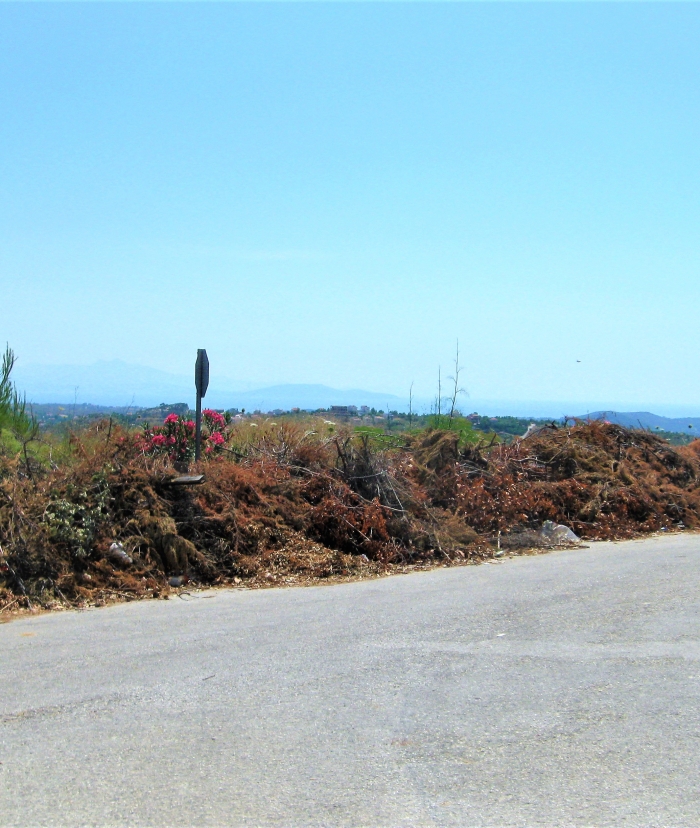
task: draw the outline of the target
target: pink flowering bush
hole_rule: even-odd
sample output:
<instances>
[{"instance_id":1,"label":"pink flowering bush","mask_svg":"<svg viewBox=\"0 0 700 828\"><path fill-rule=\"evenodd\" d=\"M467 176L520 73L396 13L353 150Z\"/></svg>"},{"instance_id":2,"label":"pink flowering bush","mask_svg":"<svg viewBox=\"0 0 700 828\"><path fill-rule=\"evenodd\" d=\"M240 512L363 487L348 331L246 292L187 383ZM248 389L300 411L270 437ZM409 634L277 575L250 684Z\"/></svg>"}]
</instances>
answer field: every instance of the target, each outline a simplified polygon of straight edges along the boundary
<instances>
[{"instance_id":1,"label":"pink flowering bush","mask_svg":"<svg viewBox=\"0 0 700 828\"><path fill-rule=\"evenodd\" d=\"M143 452L153 456L164 455L174 462L188 462L194 458L195 450L195 422L171 412L165 419L163 425L153 427L146 425L139 445ZM221 451L226 446L226 431L228 423L223 415L211 409L205 409L202 413L202 448L207 456Z\"/></svg>"},{"instance_id":2,"label":"pink flowering bush","mask_svg":"<svg viewBox=\"0 0 700 828\"><path fill-rule=\"evenodd\" d=\"M205 451L208 455L225 445L225 437L220 431L214 431L209 435Z\"/></svg>"},{"instance_id":3,"label":"pink flowering bush","mask_svg":"<svg viewBox=\"0 0 700 828\"><path fill-rule=\"evenodd\" d=\"M203 421L206 422L210 429L212 430L216 427L221 428L225 428L226 424L226 420L224 416L218 412L210 409L204 409L202 412Z\"/></svg>"}]
</instances>

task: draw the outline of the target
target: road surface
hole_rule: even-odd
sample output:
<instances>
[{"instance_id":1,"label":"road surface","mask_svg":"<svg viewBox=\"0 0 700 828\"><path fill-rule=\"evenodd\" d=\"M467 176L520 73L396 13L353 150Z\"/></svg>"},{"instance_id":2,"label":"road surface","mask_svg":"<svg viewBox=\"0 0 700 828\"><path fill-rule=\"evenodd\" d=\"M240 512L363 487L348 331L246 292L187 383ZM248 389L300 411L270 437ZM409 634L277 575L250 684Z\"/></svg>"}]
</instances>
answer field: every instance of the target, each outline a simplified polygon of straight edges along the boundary
<instances>
[{"instance_id":1,"label":"road surface","mask_svg":"<svg viewBox=\"0 0 700 828\"><path fill-rule=\"evenodd\" d=\"M17 620L0 626L0 825L505 826L699 826L700 817L700 536L687 534L509 560L495 564L447 569L324 587L255 591L223 591Z\"/></svg>"}]
</instances>

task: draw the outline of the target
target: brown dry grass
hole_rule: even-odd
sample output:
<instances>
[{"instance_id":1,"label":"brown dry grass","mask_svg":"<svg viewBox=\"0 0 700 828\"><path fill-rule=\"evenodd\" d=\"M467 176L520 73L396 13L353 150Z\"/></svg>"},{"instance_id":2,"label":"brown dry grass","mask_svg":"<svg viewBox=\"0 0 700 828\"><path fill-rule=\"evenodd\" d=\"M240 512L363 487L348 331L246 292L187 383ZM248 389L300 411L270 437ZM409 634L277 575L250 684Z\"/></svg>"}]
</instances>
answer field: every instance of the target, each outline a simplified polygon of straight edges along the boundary
<instances>
[{"instance_id":1,"label":"brown dry grass","mask_svg":"<svg viewBox=\"0 0 700 828\"><path fill-rule=\"evenodd\" d=\"M601 423L584 423L565 428L546 428L524 440L488 448L461 447L457 435L439 430L411 436L403 447L381 450L362 437L293 425L242 428L233 452L201 465L207 479L201 487L172 487L174 471L166 462L142 455L135 434L98 425L73 439L69 458L59 466L28 475L16 458L0 457L0 612L30 607L84 606L169 593L168 577L186 574L195 585L236 584L264 586L370 576L419 567L479 560L494 553L497 537L505 548L519 551L540 545L536 531L545 519L567 524L583 538L625 538L666 528L700 526L700 440L678 450L652 434ZM134 562L126 567L109 558L109 545L119 540Z\"/></svg>"}]
</instances>

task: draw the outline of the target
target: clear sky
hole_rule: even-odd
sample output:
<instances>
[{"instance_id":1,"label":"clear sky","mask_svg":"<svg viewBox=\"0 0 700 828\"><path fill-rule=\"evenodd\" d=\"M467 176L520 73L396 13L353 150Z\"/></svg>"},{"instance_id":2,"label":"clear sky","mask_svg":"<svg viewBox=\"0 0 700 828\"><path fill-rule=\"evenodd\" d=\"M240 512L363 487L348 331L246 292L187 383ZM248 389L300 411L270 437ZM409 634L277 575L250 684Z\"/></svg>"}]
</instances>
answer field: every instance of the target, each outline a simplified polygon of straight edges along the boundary
<instances>
[{"instance_id":1,"label":"clear sky","mask_svg":"<svg viewBox=\"0 0 700 828\"><path fill-rule=\"evenodd\" d=\"M405 394L433 395L439 364L447 375L458 338L465 368L461 379L474 398L580 401L587 404L700 406L699 358L700 254L700 5L696 4L0 4L0 334L27 363L86 363L113 358L189 374L197 347L207 347L214 371L253 383L308 382Z\"/></svg>"}]
</instances>

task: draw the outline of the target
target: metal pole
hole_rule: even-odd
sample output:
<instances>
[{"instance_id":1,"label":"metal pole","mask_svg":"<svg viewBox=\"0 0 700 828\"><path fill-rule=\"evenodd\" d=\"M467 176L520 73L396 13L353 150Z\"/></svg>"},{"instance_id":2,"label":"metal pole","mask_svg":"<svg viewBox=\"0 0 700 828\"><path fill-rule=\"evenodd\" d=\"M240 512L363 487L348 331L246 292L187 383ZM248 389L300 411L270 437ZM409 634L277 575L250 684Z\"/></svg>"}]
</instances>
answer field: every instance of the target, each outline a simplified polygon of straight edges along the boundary
<instances>
[{"instance_id":1,"label":"metal pole","mask_svg":"<svg viewBox=\"0 0 700 828\"><path fill-rule=\"evenodd\" d=\"M201 451L201 395L198 389L196 397L196 422L195 461L200 461Z\"/></svg>"}]
</instances>

